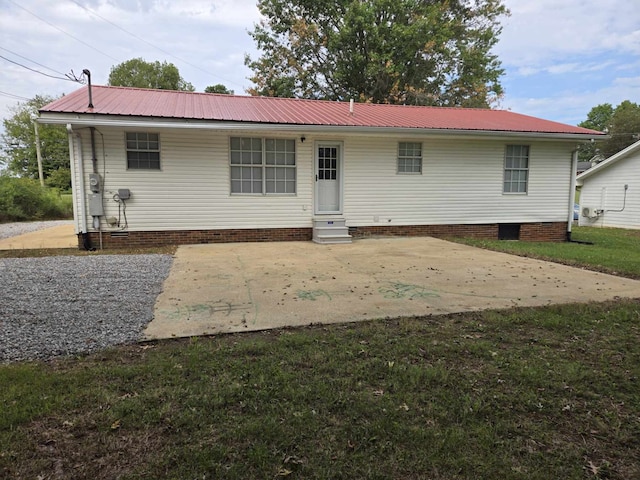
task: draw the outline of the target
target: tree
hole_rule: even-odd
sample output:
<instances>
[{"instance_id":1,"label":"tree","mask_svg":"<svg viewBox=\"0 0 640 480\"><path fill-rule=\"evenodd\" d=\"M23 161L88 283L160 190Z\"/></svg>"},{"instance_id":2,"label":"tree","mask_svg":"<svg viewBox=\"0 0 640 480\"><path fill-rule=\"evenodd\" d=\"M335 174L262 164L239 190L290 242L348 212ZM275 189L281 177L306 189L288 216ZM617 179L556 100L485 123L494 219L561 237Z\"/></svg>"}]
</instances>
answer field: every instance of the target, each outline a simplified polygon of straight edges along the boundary
<instances>
[{"instance_id":1,"label":"tree","mask_svg":"<svg viewBox=\"0 0 640 480\"><path fill-rule=\"evenodd\" d=\"M221 84L217 84L215 85L207 86L204 91L207 93L228 94L234 95L234 91L227 88L225 85Z\"/></svg>"},{"instance_id":2,"label":"tree","mask_svg":"<svg viewBox=\"0 0 640 480\"><path fill-rule=\"evenodd\" d=\"M141 58L134 58L112 67L109 74L108 84L112 86L121 86L141 88L146 88L170 90L193 91L196 90L191 83L185 81L180 75L178 68L171 63L155 61L156 62L147 62Z\"/></svg>"},{"instance_id":3,"label":"tree","mask_svg":"<svg viewBox=\"0 0 640 480\"><path fill-rule=\"evenodd\" d=\"M438 1L402 0L339 0L328 2L313 0L259 0L258 7L265 19L250 33L262 55L257 60L245 57L245 64L253 70L252 80L255 85L248 93L259 95L366 101L378 103L487 107L496 102L503 93L499 80L503 72L498 58L490 52L501 31L498 18L509 13L500 0L460 0Z\"/></svg>"},{"instance_id":4,"label":"tree","mask_svg":"<svg viewBox=\"0 0 640 480\"><path fill-rule=\"evenodd\" d=\"M3 120L4 132L2 136L5 148L1 155L1 163L5 164L10 173L23 177L38 178L38 172L34 125L34 121L40 108L56 99L45 95L37 95L33 99L18 104L11 109L12 116ZM69 179L65 189L70 187L70 173L68 139L64 126L48 125L42 125L38 126L39 132L44 177L46 182L53 175L56 187L64 187L60 183L64 177ZM51 184L54 180L47 182Z\"/></svg>"},{"instance_id":5,"label":"tree","mask_svg":"<svg viewBox=\"0 0 640 480\"><path fill-rule=\"evenodd\" d=\"M581 159L588 160L599 154L604 159L622 150L640 139L640 105L626 100L615 107L608 103L598 105L592 108L585 121L581 122L579 126L605 132L610 135L610 139L596 144L587 144L581 147L580 155Z\"/></svg>"}]
</instances>

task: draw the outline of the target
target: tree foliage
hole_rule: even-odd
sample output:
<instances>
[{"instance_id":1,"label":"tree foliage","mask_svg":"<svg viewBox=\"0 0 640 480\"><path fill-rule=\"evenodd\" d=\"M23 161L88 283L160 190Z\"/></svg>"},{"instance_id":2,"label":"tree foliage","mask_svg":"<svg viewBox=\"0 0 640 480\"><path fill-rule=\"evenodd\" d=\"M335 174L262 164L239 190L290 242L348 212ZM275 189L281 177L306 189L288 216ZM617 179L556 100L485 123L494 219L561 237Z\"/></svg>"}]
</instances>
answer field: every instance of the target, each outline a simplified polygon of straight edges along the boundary
<instances>
[{"instance_id":1,"label":"tree foliage","mask_svg":"<svg viewBox=\"0 0 640 480\"><path fill-rule=\"evenodd\" d=\"M339 0L328 2L313 0L259 0L258 7L265 19L250 33L262 55L257 59L246 58L245 63L254 71L251 79L255 85L248 93L259 95L345 100L350 98L378 103L487 107L496 102L502 94L500 80L503 70L497 56L491 53L501 31L498 19L509 13L500 0Z\"/></svg>"},{"instance_id":2,"label":"tree foliage","mask_svg":"<svg viewBox=\"0 0 640 480\"><path fill-rule=\"evenodd\" d=\"M193 85L182 78L177 67L171 63L155 61L156 62L148 62L141 58L134 58L112 67L109 74L108 84L112 86L122 86L140 88L189 91L194 91L195 89Z\"/></svg>"},{"instance_id":3,"label":"tree foliage","mask_svg":"<svg viewBox=\"0 0 640 480\"><path fill-rule=\"evenodd\" d=\"M614 107L608 103L601 104L592 108L585 121L581 122L579 126L605 132L609 134L611 138L597 144L584 145L581 149L580 156L582 160L589 160L597 155L604 159L622 150L640 139L640 105L627 100Z\"/></svg>"},{"instance_id":4,"label":"tree foliage","mask_svg":"<svg viewBox=\"0 0 640 480\"><path fill-rule=\"evenodd\" d=\"M0 175L0 222L56 219L73 217L71 196L63 197L57 190L43 189L37 180L26 178L18 178Z\"/></svg>"},{"instance_id":5,"label":"tree foliage","mask_svg":"<svg viewBox=\"0 0 640 480\"><path fill-rule=\"evenodd\" d=\"M0 161L6 166L9 172L19 176L34 178L38 178L38 172L34 122L40 108L53 101L54 97L43 95L37 95L31 100L19 103L11 109L12 116L3 120L4 132L2 136L5 147L1 154ZM44 178L51 185L55 179L55 187L66 189L70 188L70 176L69 153L67 132L63 126L40 124L38 128L39 132ZM64 184L63 178L69 178L69 183Z\"/></svg>"},{"instance_id":6,"label":"tree foliage","mask_svg":"<svg viewBox=\"0 0 640 480\"><path fill-rule=\"evenodd\" d=\"M207 93L225 94L229 94L233 95L234 91L227 88L225 85L221 84L214 84L216 85L211 85L206 87L204 91Z\"/></svg>"}]
</instances>

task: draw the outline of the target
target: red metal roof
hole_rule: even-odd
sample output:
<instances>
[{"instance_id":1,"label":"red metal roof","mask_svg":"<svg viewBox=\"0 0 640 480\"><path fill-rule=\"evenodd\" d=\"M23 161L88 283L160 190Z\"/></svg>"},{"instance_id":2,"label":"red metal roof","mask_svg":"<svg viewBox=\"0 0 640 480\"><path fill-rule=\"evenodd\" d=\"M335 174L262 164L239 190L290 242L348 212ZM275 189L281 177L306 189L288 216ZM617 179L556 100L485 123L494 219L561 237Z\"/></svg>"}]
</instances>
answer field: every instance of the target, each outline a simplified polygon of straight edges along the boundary
<instances>
[{"instance_id":1,"label":"red metal roof","mask_svg":"<svg viewBox=\"0 0 640 480\"><path fill-rule=\"evenodd\" d=\"M43 107L40 112L110 115L178 119L194 119L227 122L242 122L276 124L330 126L375 127L536 133L604 135L600 132L501 110L432 107L355 103L353 115L348 102L226 95L119 87L92 86L92 102L95 108L89 108L87 87L82 88Z\"/></svg>"}]
</instances>

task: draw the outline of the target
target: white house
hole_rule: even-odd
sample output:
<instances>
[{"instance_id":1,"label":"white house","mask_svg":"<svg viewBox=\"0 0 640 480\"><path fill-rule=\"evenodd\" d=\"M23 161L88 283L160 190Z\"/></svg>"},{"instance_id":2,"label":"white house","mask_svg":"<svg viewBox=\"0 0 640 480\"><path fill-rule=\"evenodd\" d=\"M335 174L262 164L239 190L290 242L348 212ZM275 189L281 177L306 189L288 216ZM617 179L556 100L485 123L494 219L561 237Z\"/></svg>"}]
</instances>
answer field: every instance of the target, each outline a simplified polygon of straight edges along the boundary
<instances>
[{"instance_id":1,"label":"white house","mask_svg":"<svg viewBox=\"0 0 640 480\"><path fill-rule=\"evenodd\" d=\"M579 225L640 229L640 140L581 174L577 178L577 183L581 188L580 198L581 214L579 220Z\"/></svg>"},{"instance_id":2,"label":"white house","mask_svg":"<svg viewBox=\"0 0 640 480\"><path fill-rule=\"evenodd\" d=\"M563 241L570 232L578 145L603 135L599 132L499 110L400 106L241 96L95 86L90 92L86 86L40 109L40 123L65 124L69 134L76 229L82 245L122 246L245 241L312 240L322 243L348 241L352 236L383 235L463 235L475 237Z\"/></svg>"}]
</instances>

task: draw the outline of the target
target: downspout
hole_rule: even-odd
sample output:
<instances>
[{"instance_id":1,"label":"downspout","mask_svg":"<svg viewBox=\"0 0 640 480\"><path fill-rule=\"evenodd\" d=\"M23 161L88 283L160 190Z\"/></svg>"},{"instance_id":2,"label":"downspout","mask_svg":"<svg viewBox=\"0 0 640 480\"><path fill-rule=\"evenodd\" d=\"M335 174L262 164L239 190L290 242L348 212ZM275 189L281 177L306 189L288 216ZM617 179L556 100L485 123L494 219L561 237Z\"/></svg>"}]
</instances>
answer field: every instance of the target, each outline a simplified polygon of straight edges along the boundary
<instances>
[{"instance_id":1,"label":"downspout","mask_svg":"<svg viewBox=\"0 0 640 480\"><path fill-rule=\"evenodd\" d=\"M570 180L569 202L568 209L568 219L566 239L569 242L571 242L573 217L573 213L575 201L576 179L577 175L578 155L578 149L576 148L572 153L571 171Z\"/></svg>"},{"instance_id":2,"label":"downspout","mask_svg":"<svg viewBox=\"0 0 640 480\"><path fill-rule=\"evenodd\" d=\"M571 172L568 216L568 220L566 238L567 242L590 245L594 243L584 241L572 240L573 209L575 202L575 197L578 157L578 149L576 148L572 153Z\"/></svg>"},{"instance_id":3,"label":"downspout","mask_svg":"<svg viewBox=\"0 0 640 480\"><path fill-rule=\"evenodd\" d=\"M90 132L91 146L92 161L93 173L97 174L98 173L97 164L96 149L95 144L95 127L91 126L93 127L89 127Z\"/></svg>"},{"instance_id":4,"label":"downspout","mask_svg":"<svg viewBox=\"0 0 640 480\"><path fill-rule=\"evenodd\" d=\"M89 250L91 246L87 244L88 239L87 230L87 225L85 191L82 145L79 134L75 134L71 124L66 124L69 140L70 157L72 173L71 177L72 183L72 191L77 193L79 197L79 213L75 198L73 203L74 217L78 219L78 212L80 219L80 231L76 233L82 236L83 244L84 248ZM78 161L77 166L79 182L76 182L75 168L76 152L78 153ZM74 137L77 142L77 149L75 148Z\"/></svg>"}]
</instances>

